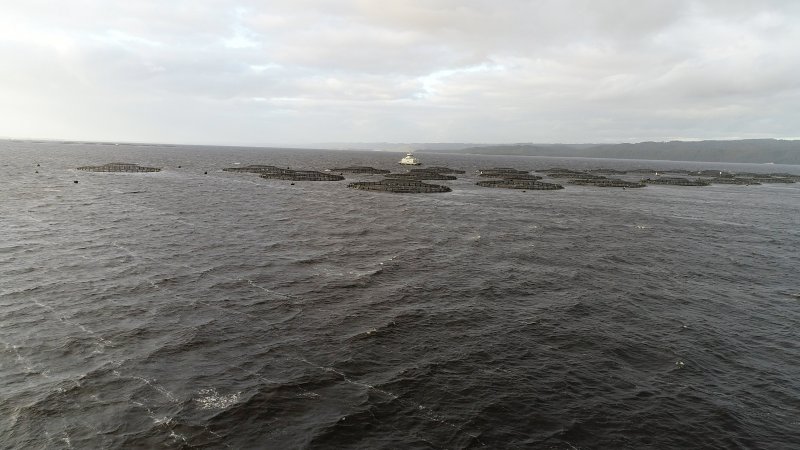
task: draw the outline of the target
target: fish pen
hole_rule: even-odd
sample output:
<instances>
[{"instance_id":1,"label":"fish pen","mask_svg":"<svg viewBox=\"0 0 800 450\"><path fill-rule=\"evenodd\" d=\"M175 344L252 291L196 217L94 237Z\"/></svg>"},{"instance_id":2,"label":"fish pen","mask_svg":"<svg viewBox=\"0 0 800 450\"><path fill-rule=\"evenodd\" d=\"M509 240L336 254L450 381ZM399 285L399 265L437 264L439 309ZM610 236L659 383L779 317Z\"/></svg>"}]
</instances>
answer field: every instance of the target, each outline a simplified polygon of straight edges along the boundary
<instances>
[{"instance_id":1,"label":"fish pen","mask_svg":"<svg viewBox=\"0 0 800 450\"><path fill-rule=\"evenodd\" d=\"M384 175L386 178L397 179L420 180L437 180L441 181L448 180L455 180L458 178L451 175L446 175L434 172L424 172L402 173L392 173Z\"/></svg>"},{"instance_id":2,"label":"fish pen","mask_svg":"<svg viewBox=\"0 0 800 450\"><path fill-rule=\"evenodd\" d=\"M712 178L708 180L713 184L721 184L744 185L758 185L762 184L750 178L728 177L719 177L717 178Z\"/></svg>"},{"instance_id":3,"label":"fish pen","mask_svg":"<svg viewBox=\"0 0 800 450\"><path fill-rule=\"evenodd\" d=\"M96 172L127 172L131 173L152 172L158 172L162 169L158 168L139 166L140 165L129 163L120 163L116 162L98 166L86 166L78 167L76 170Z\"/></svg>"},{"instance_id":4,"label":"fish pen","mask_svg":"<svg viewBox=\"0 0 800 450\"><path fill-rule=\"evenodd\" d=\"M249 166L239 167L223 168L222 170L226 172L234 172L257 173L286 173L291 171L291 169L283 169L275 166L269 165L247 165Z\"/></svg>"},{"instance_id":5,"label":"fish pen","mask_svg":"<svg viewBox=\"0 0 800 450\"><path fill-rule=\"evenodd\" d=\"M375 182L357 182L351 183L347 186L354 189L376 191L398 193L444 193L452 191L448 186L424 183L416 180L396 179L386 179Z\"/></svg>"},{"instance_id":6,"label":"fish pen","mask_svg":"<svg viewBox=\"0 0 800 450\"><path fill-rule=\"evenodd\" d=\"M280 172L272 172L262 173L259 177L266 179L271 179L291 181L340 181L345 179L343 176L315 171L306 171L284 170Z\"/></svg>"},{"instance_id":7,"label":"fish pen","mask_svg":"<svg viewBox=\"0 0 800 450\"><path fill-rule=\"evenodd\" d=\"M465 174L467 171L438 166L430 166L432 167L410 169L409 173L410 172L420 172L424 171L433 172L444 174Z\"/></svg>"},{"instance_id":8,"label":"fish pen","mask_svg":"<svg viewBox=\"0 0 800 450\"><path fill-rule=\"evenodd\" d=\"M684 178L676 177L665 177L661 178L651 179L650 178L641 180L642 183L649 184L671 185L678 186L709 186L711 183L708 181L700 179L695 179L693 180Z\"/></svg>"},{"instance_id":9,"label":"fish pen","mask_svg":"<svg viewBox=\"0 0 800 450\"><path fill-rule=\"evenodd\" d=\"M595 169L591 169L587 171L590 173L606 175L624 175L628 172L627 171L609 168L599 168Z\"/></svg>"},{"instance_id":10,"label":"fish pen","mask_svg":"<svg viewBox=\"0 0 800 450\"><path fill-rule=\"evenodd\" d=\"M497 178L505 176L528 174L531 172L529 171L525 171L512 168L494 168L490 169L483 169L478 171L480 177L488 177Z\"/></svg>"},{"instance_id":11,"label":"fish pen","mask_svg":"<svg viewBox=\"0 0 800 450\"><path fill-rule=\"evenodd\" d=\"M585 172L579 171L570 171L568 172L558 172L548 173L547 176L551 178L562 178L585 179L589 180L592 179L605 179L606 177L602 175L593 174Z\"/></svg>"},{"instance_id":12,"label":"fish pen","mask_svg":"<svg viewBox=\"0 0 800 450\"><path fill-rule=\"evenodd\" d=\"M508 180L540 180L544 178L541 176L525 173L521 174L516 174L502 175L497 177Z\"/></svg>"},{"instance_id":13,"label":"fish pen","mask_svg":"<svg viewBox=\"0 0 800 450\"><path fill-rule=\"evenodd\" d=\"M783 183L788 184L795 183L795 180L791 178L773 177L761 177L753 178L753 180L757 182L766 184L775 183Z\"/></svg>"},{"instance_id":14,"label":"fish pen","mask_svg":"<svg viewBox=\"0 0 800 450\"><path fill-rule=\"evenodd\" d=\"M645 184L638 182L632 182L619 179L609 178L605 178L601 179L575 179L568 181L568 183L578 185L587 185L599 187L610 187L633 188L642 188L646 186Z\"/></svg>"},{"instance_id":15,"label":"fish pen","mask_svg":"<svg viewBox=\"0 0 800 450\"><path fill-rule=\"evenodd\" d=\"M530 190L556 190L565 188L561 185L553 183L546 183L534 180L503 179L505 180L494 180L480 181L476 183L479 186L493 188L517 189Z\"/></svg>"},{"instance_id":16,"label":"fish pen","mask_svg":"<svg viewBox=\"0 0 800 450\"><path fill-rule=\"evenodd\" d=\"M389 170L381 169L365 166L351 166L347 167L339 168L334 168L328 169L332 172L348 173L361 174L387 174L391 172Z\"/></svg>"}]
</instances>

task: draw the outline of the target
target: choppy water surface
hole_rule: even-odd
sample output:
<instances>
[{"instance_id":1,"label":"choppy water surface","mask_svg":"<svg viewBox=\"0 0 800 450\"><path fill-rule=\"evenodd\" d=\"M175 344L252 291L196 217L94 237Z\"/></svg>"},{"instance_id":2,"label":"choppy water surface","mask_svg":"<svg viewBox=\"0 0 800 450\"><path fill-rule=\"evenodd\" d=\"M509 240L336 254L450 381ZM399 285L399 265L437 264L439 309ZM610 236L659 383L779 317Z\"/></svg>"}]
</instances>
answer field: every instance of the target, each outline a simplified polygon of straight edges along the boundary
<instances>
[{"instance_id":1,"label":"choppy water surface","mask_svg":"<svg viewBox=\"0 0 800 450\"><path fill-rule=\"evenodd\" d=\"M151 147L0 143L0 442L9 447L52 448L143 447L262 448L794 448L800 447L800 276L800 185L682 187L660 186L625 190L570 186L561 191L533 192L479 188L473 170L482 167L673 167L798 172L798 167L418 154L426 163L466 169L449 194L401 195L351 190L342 182L284 182L219 171L235 164L271 164L307 170L354 164L396 169L400 154L187 147ZM158 174L78 173L75 166L124 161L165 168Z\"/></svg>"}]
</instances>

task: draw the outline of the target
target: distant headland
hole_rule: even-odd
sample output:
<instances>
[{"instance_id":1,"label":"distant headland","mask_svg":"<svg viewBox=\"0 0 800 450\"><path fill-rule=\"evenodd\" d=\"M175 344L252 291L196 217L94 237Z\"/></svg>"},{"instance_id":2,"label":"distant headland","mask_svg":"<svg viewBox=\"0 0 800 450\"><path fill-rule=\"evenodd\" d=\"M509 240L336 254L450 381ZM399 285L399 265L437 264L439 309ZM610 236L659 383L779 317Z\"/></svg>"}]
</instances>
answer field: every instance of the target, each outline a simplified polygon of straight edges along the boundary
<instances>
[{"instance_id":1,"label":"distant headland","mask_svg":"<svg viewBox=\"0 0 800 450\"><path fill-rule=\"evenodd\" d=\"M628 159L679 161L773 164L785 164L800 165L800 140L758 139L718 140L651 142L612 144L543 144L525 143L513 144L469 146L461 148L438 148L434 145L427 149L422 144L418 149L435 152L490 155L569 157Z\"/></svg>"}]
</instances>

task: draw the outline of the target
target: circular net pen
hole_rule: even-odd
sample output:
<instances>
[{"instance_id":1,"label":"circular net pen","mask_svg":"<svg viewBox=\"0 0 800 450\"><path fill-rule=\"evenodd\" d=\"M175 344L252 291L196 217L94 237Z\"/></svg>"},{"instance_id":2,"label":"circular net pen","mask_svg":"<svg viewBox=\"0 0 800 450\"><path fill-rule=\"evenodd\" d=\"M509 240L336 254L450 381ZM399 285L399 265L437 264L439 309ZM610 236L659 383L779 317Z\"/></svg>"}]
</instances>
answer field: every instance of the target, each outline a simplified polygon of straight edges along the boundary
<instances>
[{"instance_id":1,"label":"circular net pen","mask_svg":"<svg viewBox=\"0 0 800 450\"><path fill-rule=\"evenodd\" d=\"M154 172L158 172L162 169L158 168L139 166L140 165L129 163L110 163L100 166L86 166L78 167L77 170L95 172L124 172L131 173Z\"/></svg>"},{"instance_id":2,"label":"circular net pen","mask_svg":"<svg viewBox=\"0 0 800 450\"><path fill-rule=\"evenodd\" d=\"M638 182L633 182L617 179L605 178L607 179L577 179L571 180L567 183L578 185L586 185L600 187L608 187L631 188L642 188L647 186L645 184Z\"/></svg>"},{"instance_id":3,"label":"circular net pen","mask_svg":"<svg viewBox=\"0 0 800 450\"><path fill-rule=\"evenodd\" d=\"M507 175L497 176L500 178L511 180L530 180L534 181L543 179L543 177L527 173L523 173L519 174Z\"/></svg>"},{"instance_id":4,"label":"circular net pen","mask_svg":"<svg viewBox=\"0 0 800 450\"><path fill-rule=\"evenodd\" d=\"M723 177L721 178L712 178L708 180L710 183L715 184L743 185L761 185L761 183L749 178L743 178L735 177L731 178L727 177Z\"/></svg>"},{"instance_id":5,"label":"circular net pen","mask_svg":"<svg viewBox=\"0 0 800 450\"><path fill-rule=\"evenodd\" d=\"M391 172L389 170L381 169L365 166L351 166L347 167L339 168L334 168L328 169L332 172L348 173L359 174L387 174Z\"/></svg>"},{"instance_id":6,"label":"circular net pen","mask_svg":"<svg viewBox=\"0 0 800 450\"><path fill-rule=\"evenodd\" d=\"M410 169L409 171L410 173L421 172L433 172L443 174L463 174L467 173L463 170L454 169L446 167L438 166L430 166L432 167Z\"/></svg>"},{"instance_id":7,"label":"circular net pen","mask_svg":"<svg viewBox=\"0 0 800 450\"><path fill-rule=\"evenodd\" d=\"M692 180L684 178L676 177L662 177L664 178L649 179L644 179L640 182L647 184L669 185L680 186L709 186L711 183L705 180L697 179Z\"/></svg>"},{"instance_id":8,"label":"circular net pen","mask_svg":"<svg viewBox=\"0 0 800 450\"><path fill-rule=\"evenodd\" d=\"M607 175L624 175L628 172L627 171L610 168L595 168L597 169L592 169L588 170L589 173Z\"/></svg>"},{"instance_id":9,"label":"circular net pen","mask_svg":"<svg viewBox=\"0 0 800 450\"><path fill-rule=\"evenodd\" d=\"M451 192L450 188L446 186L425 183L415 180L391 179L387 179L375 182L355 182L348 185L349 188L364 190L397 193L442 193Z\"/></svg>"},{"instance_id":10,"label":"circular net pen","mask_svg":"<svg viewBox=\"0 0 800 450\"><path fill-rule=\"evenodd\" d=\"M266 179L271 179L291 181L340 181L345 179L343 176L315 171L306 171L284 170L282 172L266 173L262 173L259 177Z\"/></svg>"},{"instance_id":11,"label":"circular net pen","mask_svg":"<svg viewBox=\"0 0 800 450\"><path fill-rule=\"evenodd\" d=\"M586 179L605 179L606 177L602 175L593 174L586 172L578 171L574 171L570 170L565 172L556 172L548 173L547 176L551 178L563 178Z\"/></svg>"},{"instance_id":12,"label":"circular net pen","mask_svg":"<svg viewBox=\"0 0 800 450\"><path fill-rule=\"evenodd\" d=\"M271 165L247 165L249 166L237 167L225 168L221 169L226 172L254 173L286 173L291 171L291 169L284 169Z\"/></svg>"},{"instance_id":13,"label":"circular net pen","mask_svg":"<svg viewBox=\"0 0 800 450\"><path fill-rule=\"evenodd\" d=\"M494 168L490 169L483 169L478 171L480 177L491 177L495 178L509 176L529 174L531 172L516 169L512 168Z\"/></svg>"},{"instance_id":14,"label":"circular net pen","mask_svg":"<svg viewBox=\"0 0 800 450\"><path fill-rule=\"evenodd\" d=\"M395 179L418 180L456 180L457 177L450 175L446 175L434 172L416 172L412 173L402 173L388 174L384 176L387 178Z\"/></svg>"},{"instance_id":15,"label":"circular net pen","mask_svg":"<svg viewBox=\"0 0 800 450\"><path fill-rule=\"evenodd\" d=\"M773 183L783 183L787 184L796 183L796 179L780 177L775 177L769 176L771 177L759 177L752 179L757 182L766 184Z\"/></svg>"},{"instance_id":16,"label":"circular net pen","mask_svg":"<svg viewBox=\"0 0 800 450\"><path fill-rule=\"evenodd\" d=\"M494 180L480 181L476 183L479 186L493 188L517 189L528 190L557 190L565 188L561 185L553 183L546 183L534 180L503 179L505 180Z\"/></svg>"}]
</instances>

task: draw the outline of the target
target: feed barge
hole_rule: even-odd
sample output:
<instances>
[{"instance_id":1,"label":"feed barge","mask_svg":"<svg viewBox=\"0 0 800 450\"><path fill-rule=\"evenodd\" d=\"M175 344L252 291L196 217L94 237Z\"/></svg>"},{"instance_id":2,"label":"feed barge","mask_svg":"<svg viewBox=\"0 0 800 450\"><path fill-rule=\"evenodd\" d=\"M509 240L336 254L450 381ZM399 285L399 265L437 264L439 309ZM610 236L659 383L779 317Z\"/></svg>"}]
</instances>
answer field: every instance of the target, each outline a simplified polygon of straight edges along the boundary
<instances>
[{"instance_id":1,"label":"feed barge","mask_svg":"<svg viewBox=\"0 0 800 450\"><path fill-rule=\"evenodd\" d=\"M626 181L625 180L610 178L604 178L602 179L575 179L568 181L568 183L578 185L587 185L599 187L610 187L633 188L642 188L647 186L643 183Z\"/></svg>"},{"instance_id":2,"label":"feed barge","mask_svg":"<svg viewBox=\"0 0 800 450\"><path fill-rule=\"evenodd\" d=\"M359 174L387 174L391 172L389 170L381 169L365 166L347 166L349 167L338 168L334 168L328 169L332 172L348 173Z\"/></svg>"},{"instance_id":3,"label":"feed barge","mask_svg":"<svg viewBox=\"0 0 800 450\"><path fill-rule=\"evenodd\" d=\"M493 188L517 189L528 190L554 190L563 189L563 186L555 183L546 183L534 180L503 179L505 180L492 180L480 181L476 183L479 186Z\"/></svg>"},{"instance_id":4,"label":"feed barge","mask_svg":"<svg viewBox=\"0 0 800 450\"><path fill-rule=\"evenodd\" d=\"M396 179L386 179L381 181L371 182L355 182L348 184L349 188L364 190L397 193L444 193L452 191L448 186L424 183L416 180Z\"/></svg>"},{"instance_id":5,"label":"feed barge","mask_svg":"<svg viewBox=\"0 0 800 450\"><path fill-rule=\"evenodd\" d=\"M345 179L344 176L316 171L307 171L285 170L281 172L272 172L262 173L259 177L266 179L272 179L292 181L340 181Z\"/></svg>"},{"instance_id":6,"label":"feed barge","mask_svg":"<svg viewBox=\"0 0 800 450\"><path fill-rule=\"evenodd\" d=\"M695 179L693 180L684 178L676 177L664 177L660 178L652 179L649 178L641 180L642 183L649 184L671 185L678 186L709 186L711 183L708 181L700 179Z\"/></svg>"},{"instance_id":7,"label":"feed barge","mask_svg":"<svg viewBox=\"0 0 800 450\"><path fill-rule=\"evenodd\" d=\"M76 170L96 172L126 172L131 173L154 172L158 172L162 170L159 168L139 166L138 164L114 162L99 166L86 166L78 167Z\"/></svg>"}]
</instances>

